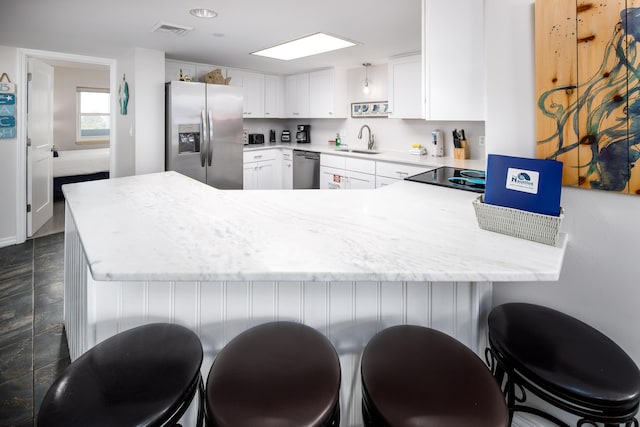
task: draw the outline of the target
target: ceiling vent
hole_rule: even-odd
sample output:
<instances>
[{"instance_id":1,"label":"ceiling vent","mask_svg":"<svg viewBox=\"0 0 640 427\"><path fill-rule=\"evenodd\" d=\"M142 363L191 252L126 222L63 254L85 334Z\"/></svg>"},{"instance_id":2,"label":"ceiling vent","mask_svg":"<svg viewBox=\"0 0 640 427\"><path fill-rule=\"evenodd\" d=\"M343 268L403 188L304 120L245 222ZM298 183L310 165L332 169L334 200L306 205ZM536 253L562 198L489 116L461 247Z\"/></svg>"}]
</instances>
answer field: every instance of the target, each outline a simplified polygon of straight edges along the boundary
<instances>
[{"instance_id":1,"label":"ceiling vent","mask_svg":"<svg viewBox=\"0 0 640 427\"><path fill-rule=\"evenodd\" d=\"M153 27L151 31L159 33L171 34L179 36L183 35L193 30L193 28L165 22L159 22Z\"/></svg>"}]
</instances>

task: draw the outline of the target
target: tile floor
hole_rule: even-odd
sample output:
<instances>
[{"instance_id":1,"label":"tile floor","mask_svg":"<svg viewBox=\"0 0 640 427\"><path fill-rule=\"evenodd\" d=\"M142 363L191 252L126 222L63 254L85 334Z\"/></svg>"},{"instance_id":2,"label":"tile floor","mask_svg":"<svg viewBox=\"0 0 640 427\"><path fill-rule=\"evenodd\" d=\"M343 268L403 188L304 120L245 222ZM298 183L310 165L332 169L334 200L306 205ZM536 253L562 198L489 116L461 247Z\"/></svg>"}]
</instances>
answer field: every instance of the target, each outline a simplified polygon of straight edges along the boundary
<instances>
[{"instance_id":1,"label":"tile floor","mask_svg":"<svg viewBox=\"0 0 640 427\"><path fill-rule=\"evenodd\" d=\"M32 426L44 394L55 378L70 362L63 326L63 271L64 233L57 233L28 240L24 244L0 248L0 426Z\"/></svg>"}]
</instances>

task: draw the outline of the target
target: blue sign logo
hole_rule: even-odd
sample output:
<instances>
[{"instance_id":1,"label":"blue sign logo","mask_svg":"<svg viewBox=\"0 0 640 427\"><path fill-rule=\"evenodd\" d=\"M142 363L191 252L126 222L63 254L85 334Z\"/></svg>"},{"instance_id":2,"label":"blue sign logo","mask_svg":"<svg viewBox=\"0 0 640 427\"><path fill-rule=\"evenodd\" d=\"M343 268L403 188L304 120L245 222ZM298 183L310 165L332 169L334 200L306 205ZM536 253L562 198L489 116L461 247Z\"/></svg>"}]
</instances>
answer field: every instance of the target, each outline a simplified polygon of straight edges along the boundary
<instances>
[{"instance_id":1,"label":"blue sign logo","mask_svg":"<svg viewBox=\"0 0 640 427\"><path fill-rule=\"evenodd\" d=\"M0 116L0 128L13 127L15 126L15 117L11 116Z\"/></svg>"},{"instance_id":2,"label":"blue sign logo","mask_svg":"<svg viewBox=\"0 0 640 427\"><path fill-rule=\"evenodd\" d=\"M0 105L11 105L15 104L15 95L11 94L0 94Z\"/></svg>"}]
</instances>

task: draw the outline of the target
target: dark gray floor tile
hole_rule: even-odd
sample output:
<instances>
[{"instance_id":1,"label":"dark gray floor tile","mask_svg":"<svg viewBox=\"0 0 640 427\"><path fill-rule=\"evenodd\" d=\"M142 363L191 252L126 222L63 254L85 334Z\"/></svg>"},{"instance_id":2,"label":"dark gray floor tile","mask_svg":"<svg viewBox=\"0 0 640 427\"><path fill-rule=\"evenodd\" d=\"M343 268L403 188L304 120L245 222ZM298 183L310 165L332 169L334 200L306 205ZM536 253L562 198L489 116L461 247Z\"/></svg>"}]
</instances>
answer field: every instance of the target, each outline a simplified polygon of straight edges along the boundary
<instances>
[{"instance_id":1,"label":"dark gray floor tile","mask_svg":"<svg viewBox=\"0 0 640 427\"><path fill-rule=\"evenodd\" d=\"M56 265L54 262L51 266L35 268L33 277L34 283L34 287L37 288L55 283L64 281L64 270L62 265L62 261L60 261L60 265Z\"/></svg>"},{"instance_id":2,"label":"dark gray floor tile","mask_svg":"<svg viewBox=\"0 0 640 427\"><path fill-rule=\"evenodd\" d=\"M0 425L7 426L20 425L27 422L33 418L33 374L30 373L17 379L0 384L0 414L2 414L2 420Z\"/></svg>"},{"instance_id":3,"label":"dark gray floor tile","mask_svg":"<svg viewBox=\"0 0 640 427\"><path fill-rule=\"evenodd\" d=\"M64 284L61 280L50 284L40 286L35 289L34 308L37 313L40 309L49 304L57 302L62 301L64 296Z\"/></svg>"},{"instance_id":4,"label":"dark gray floor tile","mask_svg":"<svg viewBox=\"0 0 640 427\"><path fill-rule=\"evenodd\" d=\"M34 369L38 369L61 360L69 360L69 355L68 346L63 326L58 328L55 328L37 335L34 338Z\"/></svg>"},{"instance_id":5,"label":"dark gray floor tile","mask_svg":"<svg viewBox=\"0 0 640 427\"><path fill-rule=\"evenodd\" d=\"M31 291L9 296L0 300L0 346L7 343L15 337L26 331L31 331L33 324L33 292Z\"/></svg>"},{"instance_id":6,"label":"dark gray floor tile","mask_svg":"<svg viewBox=\"0 0 640 427\"><path fill-rule=\"evenodd\" d=\"M35 246L34 246L36 258L42 254L51 253L55 253L59 254L63 251L64 243L64 233L60 232L35 239Z\"/></svg>"},{"instance_id":7,"label":"dark gray floor tile","mask_svg":"<svg viewBox=\"0 0 640 427\"><path fill-rule=\"evenodd\" d=\"M4 282L9 281L26 276L31 276L33 273L33 262L29 261L28 263L21 263L9 265L5 265L0 263L0 281Z\"/></svg>"},{"instance_id":8,"label":"dark gray floor tile","mask_svg":"<svg viewBox=\"0 0 640 427\"><path fill-rule=\"evenodd\" d=\"M9 345L0 346L0 384L12 380L31 373L33 368L33 339L31 330L18 335Z\"/></svg>"},{"instance_id":9,"label":"dark gray floor tile","mask_svg":"<svg viewBox=\"0 0 640 427\"><path fill-rule=\"evenodd\" d=\"M11 427L36 427L36 425L34 421L34 419L29 419L25 421L14 425Z\"/></svg>"},{"instance_id":10,"label":"dark gray floor tile","mask_svg":"<svg viewBox=\"0 0 640 427\"><path fill-rule=\"evenodd\" d=\"M59 301L36 309L34 313L34 333L37 335L47 331L54 330L63 326L63 301Z\"/></svg>"},{"instance_id":11,"label":"dark gray floor tile","mask_svg":"<svg viewBox=\"0 0 640 427\"><path fill-rule=\"evenodd\" d=\"M70 359L68 357L55 362L34 371L34 408L36 415L47 391L56 378L59 376L70 363Z\"/></svg>"},{"instance_id":12,"label":"dark gray floor tile","mask_svg":"<svg viewBox=\"0 0 640 427\"><path fill-rule=\"evenodd\" d=\"M12 265L19 264L25 261L31 261L33 258L33 241L28 240L28 241L18 245L7 246L0 249L0 265Z\"/></svg>"},{"instance_id":13,"label":"dark gray floor tile","mask_svg":"<svg viewBox=\"0 0 640 427\"><path fill-rule=\"evenodd\" d=\"M22 275L14 276L13 278L2 280L0 280L0 304L2 304L2 299L15 294L26 292L31 292L33 287L33 274L29 268L29 271Z\"/></svg>"}]
</instances>

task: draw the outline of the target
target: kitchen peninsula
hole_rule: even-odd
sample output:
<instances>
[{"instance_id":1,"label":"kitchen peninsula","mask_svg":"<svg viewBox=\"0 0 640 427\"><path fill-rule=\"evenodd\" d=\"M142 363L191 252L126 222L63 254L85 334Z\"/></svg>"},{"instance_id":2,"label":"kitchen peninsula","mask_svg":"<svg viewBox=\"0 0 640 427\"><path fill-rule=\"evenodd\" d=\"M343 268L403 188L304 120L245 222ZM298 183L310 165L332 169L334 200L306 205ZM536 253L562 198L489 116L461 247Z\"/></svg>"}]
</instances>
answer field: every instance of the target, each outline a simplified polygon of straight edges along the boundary
<instances>
[{"instance_id":1,"label":"kitchen peninsula","mask_svg":"<svg viewBox=\"0 0 640 427\"><path fill-rule=\"evenodd\" d=\"M405 181L375 190L332 191L328 190L289 190L255 191L217 190L172 171L64 186L66 206L65 257L65 323L72 361L97 343L118 332L143 323L168 320L192 328L200 335L206 355L202 370L206 375L215 355L233 336L258 323L280 319L302 321L325 333L334 343L342 364L344 420L357 422L360 406L358 380L360 352L373 333L396 323L414 323L433 327L450 334L478 352L484 348L483 326L491 304L492 283L503 281L551 281L558 280L568 239L563 234L557 246L550 246L479 229L471 203L478 194Z\"/></svg>"}]
</instances>

